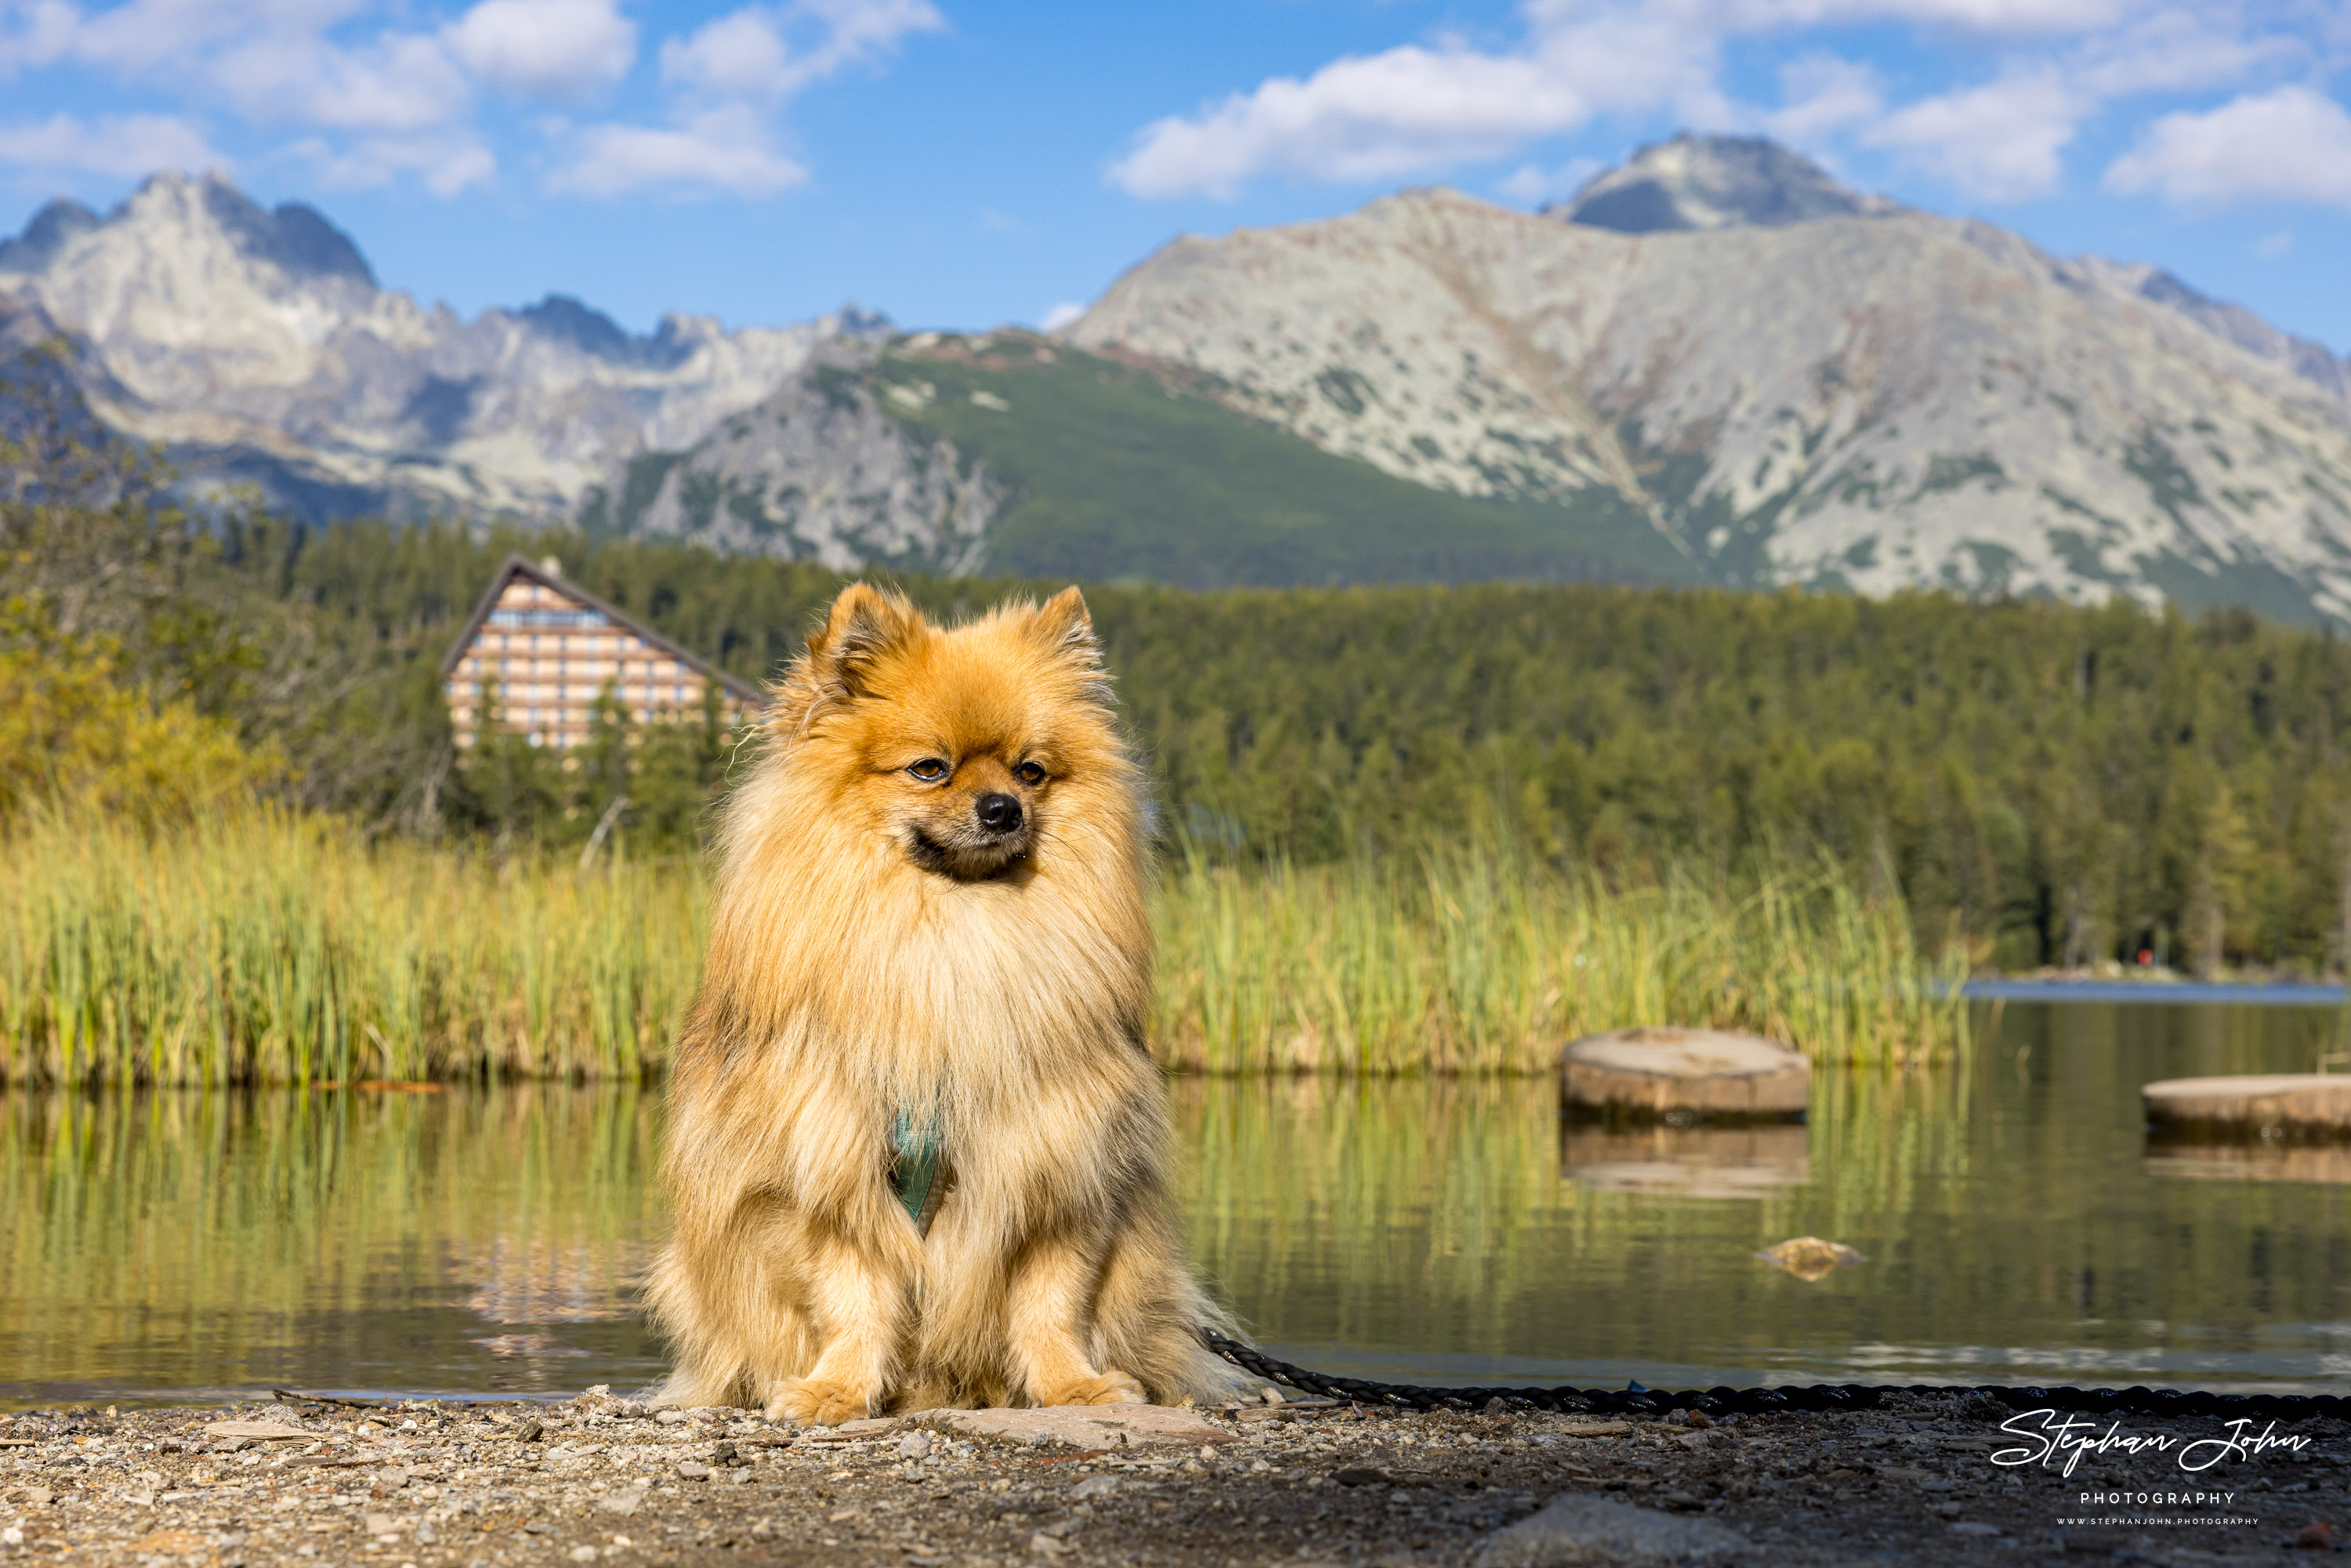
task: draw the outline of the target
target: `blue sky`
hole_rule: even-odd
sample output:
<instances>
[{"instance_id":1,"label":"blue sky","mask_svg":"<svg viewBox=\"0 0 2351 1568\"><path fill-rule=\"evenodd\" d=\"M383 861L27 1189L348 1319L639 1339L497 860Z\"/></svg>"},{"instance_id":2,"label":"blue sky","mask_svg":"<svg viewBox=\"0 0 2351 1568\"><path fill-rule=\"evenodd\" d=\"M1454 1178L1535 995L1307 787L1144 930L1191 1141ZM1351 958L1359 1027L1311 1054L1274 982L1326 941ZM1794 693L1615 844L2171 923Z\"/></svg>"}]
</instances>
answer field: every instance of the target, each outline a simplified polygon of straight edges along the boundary
<instances>
[{"instance_id":1,"label":"blue sky","mask_svg":"<svg viewBox=\"0 0 2351 1568\"><path fill-rule=\"evenodd\" d=\"M1514 5L1391 0L1189 0L1183 5L870 0L655 5L616 0L482 0L475 5L352 0L0 0L0 223L12 229L56 193L108 206L153 169L220 167L262 201L308 200L354 235L385 284L471 312L566 291L644 331L673 308L747 324L793 321L853 298L911 327L1031 322L1091 296L1169 236L1326 216L1405 184L1446 183L1496 202L1531 208L1643 142L1687 127L1777 135L1860 185L1932 210L1984 215L2053 249L2150 261L2342 351L2351 340L2351 5L2097 0L1535 0Z\"/></svg>"}]
</instances>

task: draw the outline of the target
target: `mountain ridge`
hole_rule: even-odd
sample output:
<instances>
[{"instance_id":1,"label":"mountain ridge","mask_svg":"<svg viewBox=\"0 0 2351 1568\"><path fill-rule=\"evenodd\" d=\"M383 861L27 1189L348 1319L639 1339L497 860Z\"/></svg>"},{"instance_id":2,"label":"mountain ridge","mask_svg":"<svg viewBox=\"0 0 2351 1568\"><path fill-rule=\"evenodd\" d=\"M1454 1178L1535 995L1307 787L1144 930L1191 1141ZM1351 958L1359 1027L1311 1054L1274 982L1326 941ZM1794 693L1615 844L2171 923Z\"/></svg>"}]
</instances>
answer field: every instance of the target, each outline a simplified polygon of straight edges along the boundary
<instances>
[{"instance_id":1,"label":"mountain ridge","mask_svg":"<svg viewBox=\"0 0 2351 1568\"><path fill-rule=\"evenodd\" d=\"M1037 357L1012 351L1019 332L903 335L855 307L785 328L736 328L678 312L641 336L565 294L466 319L379 285L358 246L310 206L257 204L218 176L155 175L110 214L54 201L0 246L0 329L71 338L66 370L109 427L165 446L188 496L208 502L244 486L311 521L362 513L569 521L858 567L1108 572L1188 582L1405 580L1477 571L1775 585L2238 603L2351 622L2351 362L2147 265L2050 255L1991 223L1931 214L1846 188L1802 156L1761 140L1682 136L1645 148L1542 214L1507 210L1446 190L1402 193L1322 222L1178 239L1130 269ZM1347 560L1346 507L1380 520Z\"/></svg>"},{"instance_id":2,"label":"mountain ridge","mask_svg":"<svg viewBox=\"0 0 2351 1568\"><path fill-rule=\"evenodd\" d=\"M1836 586L1876 594L1904 586L2197 602L2243 601L2301 618L2351 616L2351 404L2283 353L2247 347L2105 265L2064 263L1994 225L1907 211L1634 234L1497 208L1453 192L1386 196L1338 219L1173 243L1130 271L1061 336L1090 352L1129 351L1222 379L1228 402L1319 444L1460 495L1567 497L1599 485L1615 488L1727 582Z\"/></svg>"},{"instance_id":3,"label":"mountain ridge","mask_svg":"<svg viewBox=\"0 0 2351 1568\"><path fill-rule=\"evenodd\" d=\"M724 415L757 401L830 337L881 332L887 324L853 308L792 327L725 329L713 319L673 312L651 338L633 338L580 302L557 294L519 310L487 309L471 319L380 286L358 247L315 210L296 203L267 211L218 176L156 175L103 218L77 204L52 203L0 251L0 292L38 307L105 374L86 389L101 418L131 437L161 443L182 473L182 489L200 500L254 485L267 501L316 519L363 512L554 519L573 515L590 488L639 450L688 444Z\"/></svg>"}]
</instances>

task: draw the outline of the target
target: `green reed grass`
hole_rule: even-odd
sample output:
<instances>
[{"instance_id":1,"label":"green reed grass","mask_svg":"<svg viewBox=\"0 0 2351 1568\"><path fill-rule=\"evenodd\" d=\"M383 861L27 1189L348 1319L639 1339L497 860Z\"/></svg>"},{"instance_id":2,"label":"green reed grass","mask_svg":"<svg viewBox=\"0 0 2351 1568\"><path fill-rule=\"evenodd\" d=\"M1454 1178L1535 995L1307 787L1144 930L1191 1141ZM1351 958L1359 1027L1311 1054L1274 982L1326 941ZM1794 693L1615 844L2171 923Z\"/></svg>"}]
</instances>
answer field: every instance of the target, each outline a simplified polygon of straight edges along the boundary
<instances>
[{"instance_id":1,"label":"green reed grass","mask_svg":"<svg viewBox=\"0 0 2351 1568\"><path fill-rule=\"evenodd\" d=\"M1562 873L1507 846L1430 851L1414 861L1243 871L1190 861L1171 869L1160 890L1160 1051L1178 1066L1213 1071L1276 1071L1530 1072L1547 1071L1564 1040L1635 1024L1711 1025L1787 1040L1819 1061L1901 1063L1954 1053L1966 1042L1967 1016L1954 991L1966 974L1964 956L1923 951L1900 904L1866 899L1832 870L1776 873L1740 886L1675 873L1650 885L1613 888L1593 876Z\"/></svg>"},{"instance_id":2,"label":"green reed grass","mask_svg":"<svg viewBox=\"0 0 2351 1568\"><path fill-rule=\"evenodd\" d=\"M623 1078L660 1074L701 965L707 884L691 862L575 864L367 841L333 821L249 810L170 833L53 815L21 824L0 845L0 1082L209 1082L495 1077ZM1564 1039L1635 1023L1717 1024L1788 1039L1821 1061L1908 1061L1950 1053L1965 1041L1965 1010L1936 988L1963 971L1920 951L1900 906L1870 902L1829 872L1772 875L1740 887L1677 875L1652 885L1614 889L1502 847L1322 868L1230 868L1180 859L1161 881L1158 1053L1169 1065L1196 1071L1487 1072L1545 1071Z\"/></svg>"},{"instance_id":3,"label":"green reed grass","mask_svg":"<svg viewBox=\"0 0 2351 1568\"><path fill-rule=\"evenodd\" d=\"M399 842L369 844L333 821L252 811L159 835L110 821L36 820L11 833L0 854L0 1081L179 1083L470 1077L616 1077L659 1071L698 969L705 914L701 879L674 866L608 865L584 873L559 862L505 862Z\"/></svg>"}]
</instances>

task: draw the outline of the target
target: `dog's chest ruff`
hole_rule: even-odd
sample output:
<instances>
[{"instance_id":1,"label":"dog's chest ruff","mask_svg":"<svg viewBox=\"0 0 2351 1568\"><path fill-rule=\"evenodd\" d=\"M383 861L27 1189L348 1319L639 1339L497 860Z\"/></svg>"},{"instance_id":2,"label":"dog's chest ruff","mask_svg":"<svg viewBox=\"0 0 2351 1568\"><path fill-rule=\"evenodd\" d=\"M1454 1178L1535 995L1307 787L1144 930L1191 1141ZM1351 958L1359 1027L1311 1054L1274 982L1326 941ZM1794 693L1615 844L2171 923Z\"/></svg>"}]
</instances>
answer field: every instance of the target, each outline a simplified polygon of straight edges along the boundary
<instances>
[{"instance_id":1,"label":"dog's chest ruff","mask_svg":"<svg viewBox=\"0 0 2351 1568\"><path fill-rule=\"evenodd\" d=\"M902 1109L894 1116L890 1137L892 1186L900 1204L906 1210L919 1235L926 1235L945 1194L944 1140L936 1123Z\"/></svg>"}]
</instances>

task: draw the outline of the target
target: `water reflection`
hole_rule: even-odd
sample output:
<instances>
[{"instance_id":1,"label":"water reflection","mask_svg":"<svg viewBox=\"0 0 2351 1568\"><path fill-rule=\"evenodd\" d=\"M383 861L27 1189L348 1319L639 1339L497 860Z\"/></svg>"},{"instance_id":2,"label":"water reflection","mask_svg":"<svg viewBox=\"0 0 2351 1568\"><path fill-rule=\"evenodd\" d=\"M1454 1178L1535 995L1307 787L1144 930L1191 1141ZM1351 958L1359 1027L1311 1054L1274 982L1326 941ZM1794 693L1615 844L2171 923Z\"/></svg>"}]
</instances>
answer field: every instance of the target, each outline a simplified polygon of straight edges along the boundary
<instances>
[{"instance_id":1,"label":"water reflection","mask_svg":"<svg viewBox=\"0 0 2351 1568\"><path fill-rule=\"evenodd\" d=\"M1656 1125L1619 1127L1562 1121L1561 1170L1563 1178L1596 1191L1642 1192L1699 1198L1749 1198L1764 1197L1776 1188L1801 1187L1810 1183L1809 1128L1803 1125L1687 1126Z\"/></svg>"},{"instance_id":2,"label":"water reflection","mask_svg":"<svg viewBox=\"0 0 2351 1568\"><path fill-rule=\"evenodd\" d=\"M2252 1136L2233 1141L2150 1136L2144 1167L2149 1176L2199 1180L2309 1183L2334 1186L2351 1185L2351 1142L2307 1143Z\"/></svg>"},{"instance_id":3,"label":"water reflection","mask_svg":"<svg viewBox=\"0 0 2351 1568\"><path fill-rule=\"evenodd\" d=\"M583 1364L612 1378L651 1380L657 1356L633 1317L632 1283L660 1218L650 1178L656 1098L633 1091L528 1086L425 1095L296 1093L0 1096L0 1398L24 1404L102 1393L118 1397L291 1387L531 1391L579 1386Z\"/></svg>"},{"instance_id":4,"label":"water reflection","mask_svg":"<svg viewBox=\"0 0 2351 1568\"><path fill-rule=\"evenodd\" d=\"M2139 1083L2196 1073L2305 1070L2333 1041L2331 1011L2011 1007L1970 1062L1933 1072L1818 1074L1809 1126L1630 1131L1562 1124L1548 1081L1179 1080L1174 1087L1191 1246L1217 1289L1277 1353L1346 1373L1398 1378L1672 1385L1825 1379L2177 1381L2234 1387L2326 1386L2351 1361L2351 1239L2342 1146L2149 1146L2138 1115ZM566 1392L596 1381L642 1388L658 1375L659 1353L634 1316L634 1282L663 1221L653 1181L657 1095L545 1086L411 1096L306 1094L0 1097L0 1405L267 1389ZM1806 1235L1855 1248L1868 1261L1807 1281L1757 1260L1759 1250Z\"/></svg>"},{"instance_id":5,"label":"water reflection","mask_svg":"<svg viewBox=\"0 0 2351 1568\"><path fill-rule=\"evenodd\" d=\"M1803 1179L1715 1197L1735 1184L1707 1155L1691 1162L1693 1190L1670 1190L1672 1157L1622 1160L1582 1127L1558 1131L1548 1083L1259 1082L1179 1084L1178 1113L1197 1157L1195 1249L1261 1337L1297 1359L1365 1376L1673 1384L1869 1379L2043 1382L2118 1376L2242 1388L2328 1386L2351 1325L2351 1215L2339 1190L2297 1180L2184 1181L2148 1168L2138 1086L2163 1076L2307 1069L2336 1039L2333 1010L2013 1006L1981 1015L1983 1044L1966 1064L1930 1071L1819 1073L1805 1136ZM1803 1235L1853 1247L1869 1260L1810 1281L1774 1270L1753 1254ZM1607 1172L1625 1164L1669 1166L1667 1174Z\"/></svg>"}]
</instances>

